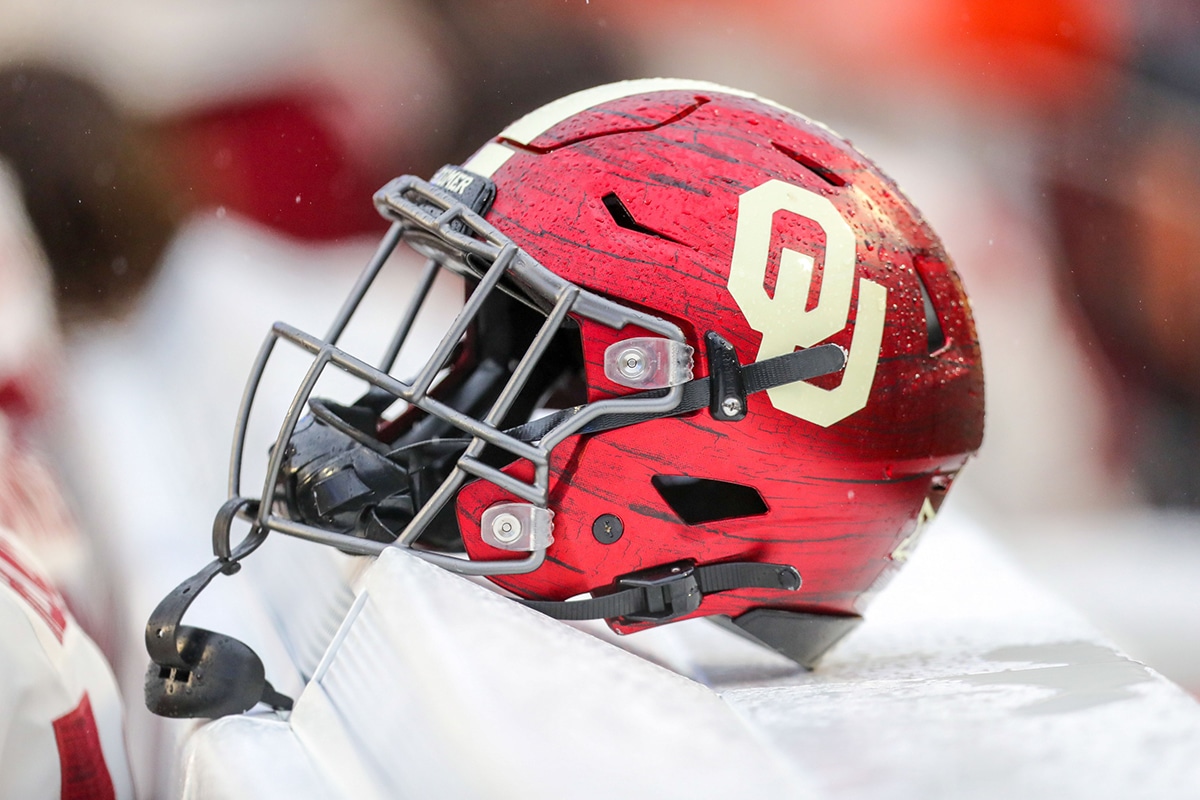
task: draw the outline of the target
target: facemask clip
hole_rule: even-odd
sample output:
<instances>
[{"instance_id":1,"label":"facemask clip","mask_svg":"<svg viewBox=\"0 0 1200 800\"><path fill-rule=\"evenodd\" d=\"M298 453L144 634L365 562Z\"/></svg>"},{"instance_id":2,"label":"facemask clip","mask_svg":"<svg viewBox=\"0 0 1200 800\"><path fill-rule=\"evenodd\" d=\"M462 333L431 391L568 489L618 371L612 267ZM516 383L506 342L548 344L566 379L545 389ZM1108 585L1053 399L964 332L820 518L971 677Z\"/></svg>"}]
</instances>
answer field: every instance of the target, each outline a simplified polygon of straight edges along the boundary
<instances>
[{"instance_id":1,"label":"facemask clip","mask_svg":"<svg viewBox=\"0 0 1200 800\"><path fill-rule=\"evenodd\" d=\"M547 548L553 541L553 510L525 503L505 503L492 506L483 513L481 521L481 536L486 543L499 549L530 552Z\"/></svg>"}]
</instances>

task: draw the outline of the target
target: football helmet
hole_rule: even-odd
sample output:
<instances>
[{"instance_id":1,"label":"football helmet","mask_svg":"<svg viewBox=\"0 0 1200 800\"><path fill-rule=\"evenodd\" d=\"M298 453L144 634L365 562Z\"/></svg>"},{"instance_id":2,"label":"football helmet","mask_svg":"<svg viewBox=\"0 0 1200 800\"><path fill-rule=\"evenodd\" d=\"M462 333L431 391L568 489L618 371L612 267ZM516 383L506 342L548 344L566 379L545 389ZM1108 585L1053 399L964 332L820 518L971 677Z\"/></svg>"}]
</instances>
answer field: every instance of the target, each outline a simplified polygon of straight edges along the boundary
<instances>
[{"instance_id":1,"label":"football helmet","mask_svg":"<svg viewBox=\"0 0 1200 800\"><path fill-rule=\"evenodd\" d=\"M938 238L892 181L844 139L792 110L745 92L702 82L656 79L606 85L562 98L518 120L461 165L444 167L429 181L400 177L376 193L376 207L393 225L324 337L278 322L271 330L250 376L235 437L230 495L214 526L215 561L166 598L148 623L147 703L160 714L213 716L243 710L259 700L285 707L246 645L178 623L191 600L218 572L230 573L272 530L364 555L395 545L458 573L483 575L531 607L563 619L602 618L621 633L691 617L709 616L809 666L858 622L866 602L909 552L912 541L982 438L984 407L981 356L966 294ZM281 341L313 357L274 442L262 495L244 495L239 484L247 421L266 364ZM402 242L428 259L418 290L375 362L346 352L338 342L386 260ZM416 375L397 376L396 359L438 273L463 275L467 300ZM343 404L312 395L326 370L345 372L364 384L359 398ZM250 534L232 547L228 526L238 515L250 521Z\"/></svg>"}]
</instances>

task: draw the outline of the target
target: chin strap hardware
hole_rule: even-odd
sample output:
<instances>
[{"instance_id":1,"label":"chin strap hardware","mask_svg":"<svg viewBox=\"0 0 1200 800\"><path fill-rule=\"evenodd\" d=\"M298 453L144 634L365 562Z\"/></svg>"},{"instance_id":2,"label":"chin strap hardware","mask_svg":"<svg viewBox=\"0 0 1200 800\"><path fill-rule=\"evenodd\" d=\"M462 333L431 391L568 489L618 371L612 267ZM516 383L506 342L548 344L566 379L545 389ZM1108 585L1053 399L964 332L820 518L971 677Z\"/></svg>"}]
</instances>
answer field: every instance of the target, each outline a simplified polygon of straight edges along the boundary
<instances>
[{"instance_id":1,"label":"chin strap hardware","mask_svg":"<svg viewBox=\"0 0 1200 800\"><path fill-rule=\"evenodd\" d=\"M709 410L715 420L735 422L744 419L747 413L747 392L743 376L743 368L731 343L713 331L707 331L705 337L710 391Z\"/></svg>"},{"instance_id":2,"label":"chin strap hardware","mask_svg":"<svg viewBox=\"0 0 1200 800\"><path fill-rule=\"evenodd\" d=\"M556 619L574 621L593 619L621 619L628 622L664 622L686 616L696 611L706 595L742 588L761 588L797 591L803 582L798 572L793 566L755 562L732 562L698 566L690 561L680 561L619 577L612 586L596 592L591 599L566 601L520 600L522 604Z\"/></svg>"},{"instance_id":3,"label":"chin strap hardware","mask_svg":"<svg viewBox=\"0 0 1200 800\"><path fill-rule=\"evenodd\" d=\"M825 344L781 355L761 362L739 365L732 347L717 335L717 341L707 340L715 361L715 376L694 379L682 384L682 396L676 408L664 413L631 414L618 412L601 415L580 429L581 434L596 433L629 426L643 421L681 415L715 406L714 418L724 421L735 421L745 416L746 396L798 381L808 380L837 372L845 367L846 351L837 344ZM538 441L563 422L587 407L577 406L559 411L505 431L509 435L524 441ZM661 397L667 389L653 389L625 396L626 399ZM730 399L737 400L738 409L733 403L725 404Z\"/></svg>"}]
</instances>

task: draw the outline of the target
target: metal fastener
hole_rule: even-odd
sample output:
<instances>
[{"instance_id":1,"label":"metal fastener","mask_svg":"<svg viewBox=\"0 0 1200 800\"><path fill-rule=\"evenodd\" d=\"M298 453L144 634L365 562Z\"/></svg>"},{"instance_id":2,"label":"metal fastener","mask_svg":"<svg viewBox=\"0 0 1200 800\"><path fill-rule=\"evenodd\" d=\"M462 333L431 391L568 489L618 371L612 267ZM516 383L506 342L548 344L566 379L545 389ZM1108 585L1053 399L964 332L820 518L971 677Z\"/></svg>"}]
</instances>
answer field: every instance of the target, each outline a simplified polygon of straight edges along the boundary
<instances>
[{"instance_id":1,"label":"metal fastener","mask_svg":"<svg viewBox=\"0 0 1200 800\"><path fill-rule=\"evenodd\" d=\"M721 408L724 413L728 416L734 416L738 414L742 411L742 402L736 397L727 397L722 401Z\"/></svg>"},{"instance_id":2,"label":"metal fastener","mask_svg":"<svg viewBox=\"0 0 1200 800\"><path fill-rule=\"evenodd\" d=\"M602 544L611 544L620 539L623 534L623 522L619 517L613 514L601 514L593 523L592 530L594 538Z\"/></svg>"},{"instance_id":3,"label":"metal fastener","mask_svg":"<svg viewBox=\"0 0 1200 800\"><path fill-rule=\"evenodd\" d=\"M509 513L501 513L492 520L491 529L493 534L499 542L510 543L514 541L521 535L522 527L520 522L517 517Z\"/></svg>"},{"instance_id":4,"label":"metal fastener","mask_svg":"<svg viewBox=\"0 0 1200 800\"><path fill-rule=\"evenodd\" d=\"M646 367L646 357L644 352L638 348L629 348L621 353L617 360L618 368L622 375L628 378L633 379L637 378L642 375Z\"/></svg>"}]
</instances>

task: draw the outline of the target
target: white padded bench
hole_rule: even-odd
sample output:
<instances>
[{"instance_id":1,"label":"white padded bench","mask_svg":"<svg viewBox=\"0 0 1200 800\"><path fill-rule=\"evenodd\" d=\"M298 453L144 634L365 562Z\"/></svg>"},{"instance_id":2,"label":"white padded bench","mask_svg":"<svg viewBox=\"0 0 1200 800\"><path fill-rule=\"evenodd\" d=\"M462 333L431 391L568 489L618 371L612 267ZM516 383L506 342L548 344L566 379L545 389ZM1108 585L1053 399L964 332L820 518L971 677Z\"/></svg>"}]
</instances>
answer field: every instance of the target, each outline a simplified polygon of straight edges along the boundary
<instances>
[{"instance_id":1,"label":"white padded bench","mask_svg":"<svg viewBox=\"0 0 1200 800\"><path fill-rule=\"evenodd\" d=\"M853 633L811 674L703 620L678 623L620 640L595 625L592 636L529 611L463 578L441 571L400 550L386 552L365 574L360 595L289 719L267 714L227 718L199 728L189 740L182 793L187 797L682 797L979 798L1002 797L1175 798L1200 792L1200 704L1161 676L1120 654L1079 616L1029 582L970 521L942 516L906 567Z\"/></svg>"}]
</instances>

